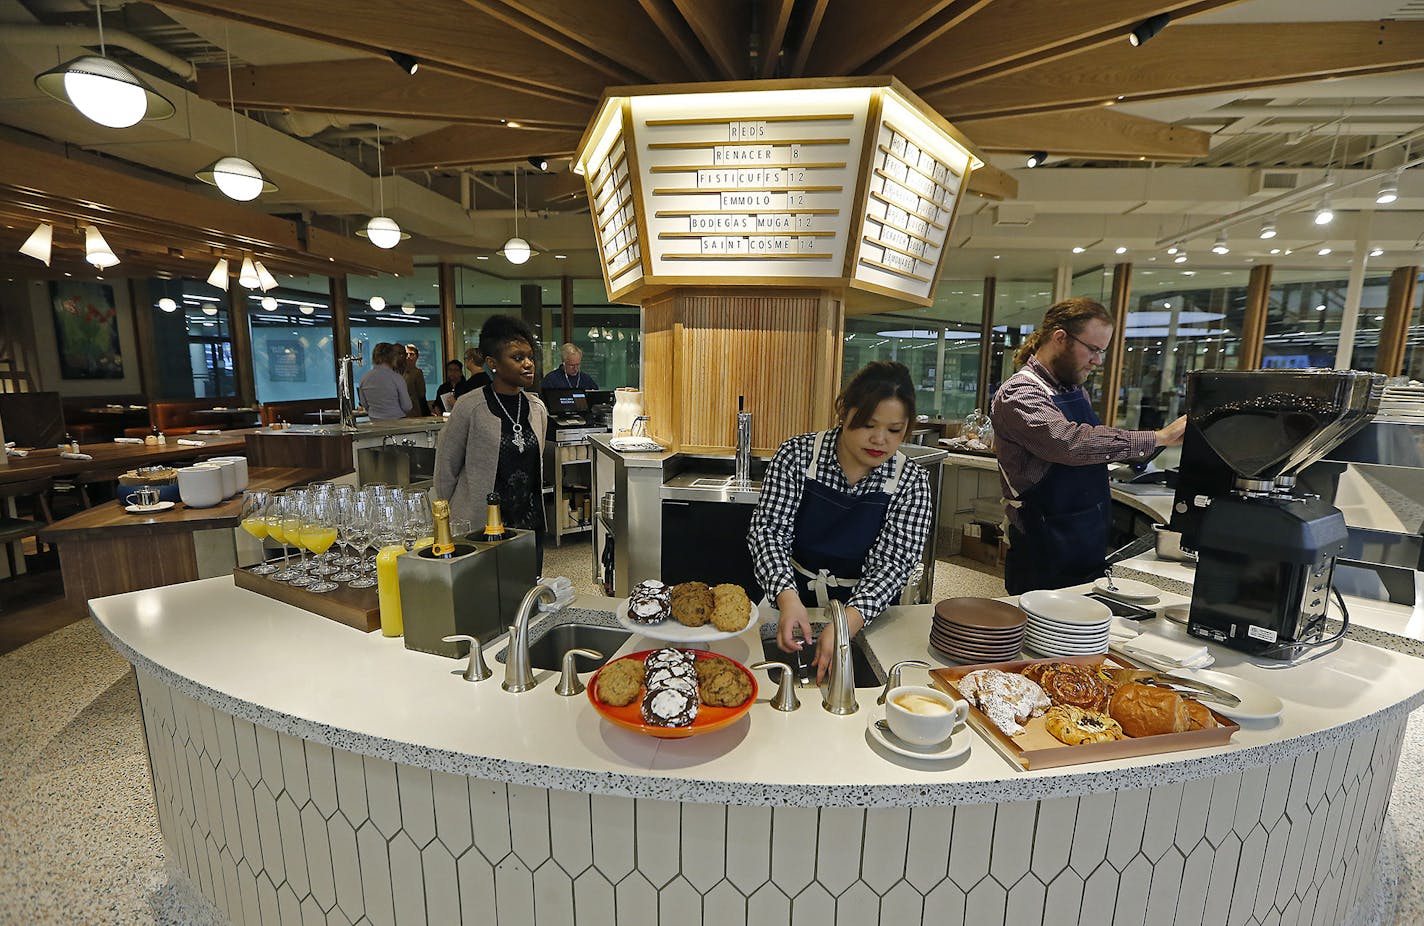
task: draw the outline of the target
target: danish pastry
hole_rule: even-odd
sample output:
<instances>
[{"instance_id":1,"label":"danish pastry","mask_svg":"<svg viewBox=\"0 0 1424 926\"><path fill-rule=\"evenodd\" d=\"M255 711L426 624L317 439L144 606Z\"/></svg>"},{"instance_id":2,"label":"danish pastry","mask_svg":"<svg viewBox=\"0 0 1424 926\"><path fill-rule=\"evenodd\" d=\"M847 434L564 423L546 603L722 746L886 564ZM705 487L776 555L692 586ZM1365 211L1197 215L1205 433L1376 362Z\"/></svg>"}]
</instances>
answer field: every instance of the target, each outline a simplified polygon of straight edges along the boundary
<instances>
[{"instance_id":1,"label":"danish pastry","mask_svg":"<svg viewBox=\"0 0 1424 926\"><path fill-rule=\"evenodd\" d=\"M1025 668L1022 674L1039 684L1054 705L1065 705L1096 712L1106 711L1116 687L1092 667L1062 662L1039 664Z\"/></svg>"},{"instance_id":2,"label":"danish pastry","mask_svg":"<svg viewBox=\"0 0 1424 926\"><path fill-rule=\"evenodd\" d=\"M979 708L1005 735L1012 736L1023 732L1022 723L1045 712L1052 704L1038 684L1020 674L991 669L983 669L968 673L958 682L957 687L964 698Z\"/></svg>"},{"instance_id":3,"label":"danish pastry","mask_svg":"<svg viewBox=\"0 0 1424 926\"><path fill-rule=\"evenodd\" d=\"M1122 727L1109 716L1100 712L1085 710L1069 705L1056 705L1043 714L1046 730L1058 740L1069 745L1106 742L1125 739Z\"/></svg>"}]
</instances>

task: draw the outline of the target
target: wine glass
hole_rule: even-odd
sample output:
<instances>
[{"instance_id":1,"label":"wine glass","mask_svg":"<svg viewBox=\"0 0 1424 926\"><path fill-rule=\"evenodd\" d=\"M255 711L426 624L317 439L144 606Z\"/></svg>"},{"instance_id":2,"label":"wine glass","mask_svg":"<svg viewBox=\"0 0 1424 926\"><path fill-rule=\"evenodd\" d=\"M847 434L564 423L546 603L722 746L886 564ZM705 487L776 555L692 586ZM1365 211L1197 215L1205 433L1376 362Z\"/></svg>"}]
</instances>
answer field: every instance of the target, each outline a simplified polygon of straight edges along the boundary
<instances>
[{"instance_id":1,"label":"wine glass","mask_svg":"<svg viewBox=\"0 0 1424 926\"><path fill-rule=\"evenodd\" d=\"M318 493L311 498L304 512L301 530L302 545L318 556L325 553L336 540L338 532L334 493ZM325 594L339 587L324 576L322 568L312 570L317 577L306 589L312 592ZM326 571L336 572L338 567L327 566Z\"/></svg>"},{"instance_id":2,"label":"wine glass","mask_svg":"<svg viewBox=\"0 0 1424 926\"><path fill-rule=\"evenodd\" d=\"M295 572L291 565L287 548L285 525L288 496L286 492L279 492L272 496L265 514L267 529L267 536L281 545L283 555L281 568L271 577L275 580L285 582L294 576Z\"/></svg>"},{"instance_id":3,"label":"wine glass","mask_svg":"<svg viewBox=\"0 0 1424 926\"><path fill-rule=\"evenodd\" d=\"M247 490L243 495L241 519L241 527L260 542L268 536L267 512L272 500L268 490ZM267 563L265 559L265 547L263 547L263 561L259 564L249 568L249 572L256 575L269 575L276 572L278 567Z\"/></svg>"},{"instance_id":4,"label":"wine glass","mask_svg":"<svg viewBox=\"0 0 1424 926\"><path fill-rule=\"evenodd\" d=\"M433 517L428 498L425 493L415 492L408 492L404 499L403 512L404 516L402 535L407 551L433 543Z\"/></svg>"},{"instance_id":5,"label":"wine glass","mask_svg":"<svg viewBox=\"0 0 1424 926\"><path fill-rule=\"evenodd\" d=\"M353 497L349 515L345 520L349 542L355 549L356 562L347 573L342 574L353 577L345 580L350 588L370 588L376 585L375 579L364 571L364 554L371 544L375 502L371 495L362 492Z\"/></svg>"},{"instance_id":6,"label":"wine glass","mask_svg":"<svg viewBox=\"0 0 1424 926\"><path fill-rule=\"evenodd\" d=\"M287 580L288 584L297 587L306 587L317 581L307 571L309 565L306 556L307 550L302 538L302 527L311 503L310 493L299 490L289 493L288 506L284 513L283 528L289 543L298 549L299 561L293 568L293 576Z\"/></svg>"},{"instance_id":7,"label":"wine glass","mask_svg":"<svg viewBox=\"0 0 1424 926\"><path fill-rule=\"evenodd\" d=\"M338 519L338 526L346 520L345 513L349 510L353 500L358 494L358 488L348 483L338 483L334 485ZM351 552L350 544L345 537L339 533L338 544L346 549L346 552L332 558L331 563L342 568L343 573L349 572L349 568L357 561ZM334 577L333 581L349 581Z\"/></svg>"},{"instance_id":8,"label":"wine glass","mask_svg":"<svg viewBox=\"0 0 1424 926\"><path fill-rule=\"evenodd\" d=\"M364 523L357 515L359 494L353 492L349 494L338 494L335 499L335 512L337 520L338 542L347 552L333 561L341 567L340 571L330 577L331 581L348 583L360 577L351 568L360 561L354 554L355 540L364 530Z\"/></svg>"}]
</instances>

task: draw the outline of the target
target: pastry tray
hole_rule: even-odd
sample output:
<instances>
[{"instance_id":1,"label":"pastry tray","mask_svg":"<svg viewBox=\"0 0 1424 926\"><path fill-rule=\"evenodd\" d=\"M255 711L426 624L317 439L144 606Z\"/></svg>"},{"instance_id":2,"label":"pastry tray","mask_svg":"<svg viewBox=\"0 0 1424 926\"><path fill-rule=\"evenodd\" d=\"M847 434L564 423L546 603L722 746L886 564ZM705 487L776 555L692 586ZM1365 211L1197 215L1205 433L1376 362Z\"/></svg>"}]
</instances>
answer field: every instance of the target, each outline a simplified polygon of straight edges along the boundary
<instances>
[{"instance_id":1,"label":"pastry tray","mask_svg":"<svg viewBox=\"0 0 1424 926\"><path fill-rule=\"evenodd\" d=\"M1002 732L987 716L971 703L968 722L981 736L992 744L1012 763L1027 771L1139 756L1147 756L1228 744L1239 725L1212 710L1219 727L1212 729L1125 739L1111 742L1076 745L1064 744L1048 732L1041 716L1024 723L1025 731L1012 737ZM970 672L981 669L995 669L1015 673L1030 665L1053 662L1105 667L1129 682L1135 673L1148 674L1111 653L970 665L936 669L930 673L933 685L960 699L957 682Z\"/></svg>"}]
</instances>

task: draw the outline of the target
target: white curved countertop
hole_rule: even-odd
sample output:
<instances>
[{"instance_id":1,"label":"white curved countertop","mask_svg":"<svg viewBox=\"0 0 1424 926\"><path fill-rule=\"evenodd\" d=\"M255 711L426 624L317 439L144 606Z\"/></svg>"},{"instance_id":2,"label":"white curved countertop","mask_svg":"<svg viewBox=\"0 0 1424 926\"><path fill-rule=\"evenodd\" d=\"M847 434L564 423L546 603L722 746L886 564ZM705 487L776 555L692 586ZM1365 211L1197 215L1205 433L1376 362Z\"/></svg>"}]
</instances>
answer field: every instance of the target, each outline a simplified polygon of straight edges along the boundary
<instances>
[{"instance_id":1,"label":"white curved countertop","mask_svg":"<svg viewBox=\"0 0 1424 926\"><path fill-rule=\"evenodd\" d=\"M859 689L860 712L844 718L822 711L813 691L802 691L802 709L785 715L764 703L774 689L762 674L758 702L744 719L723 731L681 740L659 740L616 728L600 719L584 695L567 699L554 694L555 672L536 670L537 688L516 696L501 690L503 639L485 647L494 678L469 684L459 674L464 662L405 650L401 641L368 634L235 587L231 578L216 578L93 600L90 612L106 637L137 668L212 707L302 739L435 770L559 790L711 803L806 806L914 806L1030 800L1148 786L1226 774L1324 748L1406 713L1424 701L1424 660L1350 641L1313 661L1287 668L1215 647L1216 667L1266 685L1287 705L1281 719L1243 726L1228 746L1036 772L1021 772L975 734L967 757L942 764L902 759L872 745L864 728L879 689ZM882 665L907 657L948 665L927 649L928 606L890 609L867 632L867 640ZM555 618L611 622L614 599L584 598ZM752 631L709 647L746 663L762 658ZM1147 633L1185 636L1177 626L1159 618L1143 626ZM634 635L619 653L660 645ZM924 680L919 670L906 670L907 682ZM1164 593L1162 605L1184 600Z\"/></svg>"}]
</instances>

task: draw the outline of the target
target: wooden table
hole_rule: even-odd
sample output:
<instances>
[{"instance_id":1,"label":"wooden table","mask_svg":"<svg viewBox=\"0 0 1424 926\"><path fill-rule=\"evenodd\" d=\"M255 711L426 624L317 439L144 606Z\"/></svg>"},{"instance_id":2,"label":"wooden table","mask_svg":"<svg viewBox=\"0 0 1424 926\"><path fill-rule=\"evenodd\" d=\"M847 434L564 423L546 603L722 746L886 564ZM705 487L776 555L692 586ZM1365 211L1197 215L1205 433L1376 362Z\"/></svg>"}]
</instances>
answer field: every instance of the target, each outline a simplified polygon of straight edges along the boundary
<instances>
[{"instance_id":1,"label":"wooden table","mask_svg":"<svg viewBox=\"0 0 1424 926\"><path fill-rule=\"evenodd\" d=\"M93 598L231 573L237 564L234 530L240 523L242 499L240 495L209 508L190 508L180 502L167 511L141 515L128 514L117 501L102 504L51 525L40 533L39 540L57 545L67 601L81 605ZM305 468L258 468L249 468L249 489L280 489L326 477L323 471Z\"/></svg>"},{"instance_id":2,"label":"wooden table","mask_svg":"<svg viewBox=\"0 0 1424 926\"><path fill-rule=\"evenodd\" d=\"M0 484L42 477L70 476L82 473L135 467L191 459L200 455L227 453L241 454L245 449L246 435L256 429L237 429L214 435L195 435L183 439L204 441L202 447L176 444L176 438L169 438L167 444L154 446L143 444L100 442L81 445L82 452L91 456L92 460L72 460L61 457L59 450L52 448L33 449L26 457L7 457L5 463L0 463Z\"/></svg>"}]
</instances>

